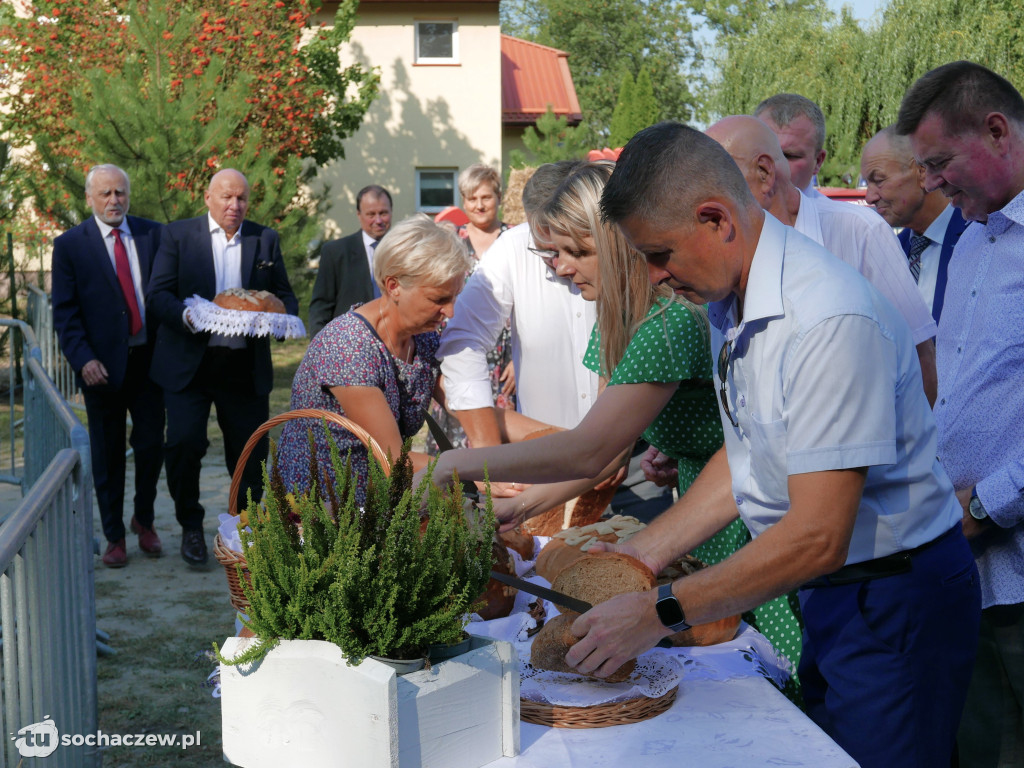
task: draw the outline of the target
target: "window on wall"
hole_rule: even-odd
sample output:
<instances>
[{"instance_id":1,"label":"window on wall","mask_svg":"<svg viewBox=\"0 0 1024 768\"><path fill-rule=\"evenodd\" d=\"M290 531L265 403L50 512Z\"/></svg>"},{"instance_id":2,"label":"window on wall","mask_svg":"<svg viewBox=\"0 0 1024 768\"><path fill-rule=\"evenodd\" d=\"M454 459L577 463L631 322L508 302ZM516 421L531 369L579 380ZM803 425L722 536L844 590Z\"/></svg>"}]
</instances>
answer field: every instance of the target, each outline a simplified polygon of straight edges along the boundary
<instances>
[{"instance_id":1,"label":"window on wall","mask_svg":"<svg viewBox=\"0 0 1024 768\"><path fill-rule=\"evenodd\" d=\"M415 25L415 64L453 64L458 63L458 21L417 21Z\"/></svg>"},{"instance_id":2,"label":"window on wall","mask_svg":"<svg viewBox=\"0 0 1024 768\"><path fill-rule=\"evenodd\" d=\"M449 206L458 205L456 180L457 174L457 169L433 168L423 168L416 171L417 210L432 213L438 212Z\"/></svg>"}]
</instances>

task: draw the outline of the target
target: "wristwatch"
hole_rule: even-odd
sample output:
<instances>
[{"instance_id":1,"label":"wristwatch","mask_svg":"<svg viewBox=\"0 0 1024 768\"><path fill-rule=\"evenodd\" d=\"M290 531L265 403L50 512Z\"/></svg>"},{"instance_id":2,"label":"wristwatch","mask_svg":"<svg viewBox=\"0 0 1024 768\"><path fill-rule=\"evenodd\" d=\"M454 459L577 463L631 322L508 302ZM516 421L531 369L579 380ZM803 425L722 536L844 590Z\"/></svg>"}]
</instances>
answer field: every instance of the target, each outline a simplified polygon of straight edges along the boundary
<instances>
[{"instance_id":1,"label":"wristwatch","mask_svg":"<svg viewBox=\"0 0 1024 768\"><path fill-rule=\"evenodd\" d=\"M663 625L675 632L685 631L691 628L690 624L686 622L685 615L679 602L672 592L672 582L659 586L656 607L658 616Z\"/></svg>"},{"instance_id":2,"label":"wristwatch","mask_svg":"<svg viewBox=\"0 0 1024 768\"><path fill-rule=\"evenodd\" d=\"M971 516L978 520L983 520L988 519L988 515L981 502L975 489L972 493L969 504L969 512Z\"/></svg>"}]
</instances>

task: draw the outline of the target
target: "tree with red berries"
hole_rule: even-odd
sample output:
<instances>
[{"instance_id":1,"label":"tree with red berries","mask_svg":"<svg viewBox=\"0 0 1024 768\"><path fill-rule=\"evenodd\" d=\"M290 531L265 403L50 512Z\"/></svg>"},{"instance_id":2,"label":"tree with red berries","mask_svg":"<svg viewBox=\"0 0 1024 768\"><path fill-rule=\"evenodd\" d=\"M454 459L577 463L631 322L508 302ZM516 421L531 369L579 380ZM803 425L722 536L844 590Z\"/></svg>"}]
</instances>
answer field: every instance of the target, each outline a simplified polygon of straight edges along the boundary
<instances>
[{"instance_id":1,"label":"tree with red berries","mask_svg":"<svg viewBox=\"0 0 1024 768\"><path fill-rule=\"evenodd\" d=\"M252 185L249 218L278 228L291 263L303 263L318 229L317 214L322 202L309 186L324 163L343 157L343 140L357 129L378 88L378 74L358 64L342 67L341 50L354 25L357 0L341 0L331 26L316 26L315 16L323 4L316 0L39 0L27 3L24 14L3 19L0 28L0 81L4 84L0 120L6 141L28 151L24 160L37 214L69 227L85 217L84 176L90 165L109 161L127 170L132 182L131 208L134 214L163 222L196 215L204 210L203 193L212 173L229 166L244 171Z\"/></svg>"}]
</instances>

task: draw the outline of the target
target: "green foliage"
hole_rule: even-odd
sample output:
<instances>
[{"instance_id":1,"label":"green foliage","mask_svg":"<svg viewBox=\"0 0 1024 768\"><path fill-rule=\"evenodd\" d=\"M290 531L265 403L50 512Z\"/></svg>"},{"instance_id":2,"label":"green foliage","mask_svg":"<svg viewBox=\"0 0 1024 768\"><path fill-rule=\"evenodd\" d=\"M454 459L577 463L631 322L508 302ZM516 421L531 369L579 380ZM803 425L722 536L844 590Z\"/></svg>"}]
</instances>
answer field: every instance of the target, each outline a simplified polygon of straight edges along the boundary
<instances>
[{"instance_id":1,"label":"green foliage","mask_svg":"<svg viewBox=\"0 0 1024 768\"><path fill-rule=\"evenodd\" d=\"M549 104L546 113L537 120L536 127L530 126L524 131L523 140L530 153L530 158L518 150L510 152L510 167L517 168L539 165L569 159L584 158L590 146L587 137L579 127L570 127L566 117L556 115Z\"/></svg>"},{"instance_id":2,"label":"green foliage","mask_svg":"<svg viewBox=\"0 0 1024 768\"><path fill-rule=\"evenodd\" d=\"M426 479L415 491L411 488L412 468L406 443L389 479L371 455L364 507L357 507L350 462L343 462L332 440L332 466L340 483L330 492L336 503L333 514L320 482L290 505L278 476L265 477L266 510L260 510L250 503L248 513L251 530L241 534L252 583L243 588L250 605L248 624L260 642L234 660L220 660L234 665L259 659L280 639L317 639L335 643L353 664L370 654L394 658L410 658L421 654L428 644L455 642L461 638L465 616L485 589L492 563L491 544L495 522L490 503L478 521L467 521L460 491L444 494ZM425 497L428 520L422 526L420 513Z\"/></svg>"},{"instance_id":3,"label":"green foliage","mask_svg":"<svg viewBox=\"0 0 1024 768\"><path fill-rule=\"evenodd\" d=\"M330 191L313 182L321 165L344 156L342 141L356 131L378 88L379 75L357 64L342 66L343 48L355 23L357 0L343 0L335 6L333 27L312 28L322 0L77 0L26 0L23 16L0 15L0 71L19 86L0 93L0 128L13 145L26 148L33 216L68 228L91 214L84 202L84 174L90 166L107 161L125 168L132 182L131 212L163 222L197 215L205 209L203 195L211 175L223 167L237 168L247 175L251 188L249 218L278 229L289 266L304 268L311 244L319 235L318 214L326 207Z\"/></svg>"},{"instance_id":4,"label":"green foliage","mask_svg":"<svg viewBox=\"0 0 1024 768\"><path fill-rule=\"evenodd\" d=\"M718 72L706 94L706 108L711 118L752 111L762 99L779 92L797 92L813 100L823 109L827 123L826 159L818 178L823 185L844 186L844 178L857 179L861 148L873 134L895 121L905 90L926 71L953 60L972 59L991 68L1009 79L1020 90L1024 85L1024 62L1018 54L1024 41L1024 5L1003 0L891 0L879 17L865 27L857 23L846 9L836 15L823 0L756 0L750 3L732 3L727 0L689 1L718 33L715 57Z\"/></svg>"},{"instance_id":5,"label":"green foliage","mask_svg":"<svg viewBox=\"0 0 1024 768\"><path fill-rule=\"evenodd\" d=\"M653 85L646 67L642 67L635 81L628 72L624 76L620 87L618 99L612 119L608 144L611 149L621 147L639 131L658 121L660 111L654 94Z\"/></svg>"},{"instance_id":6,"label":"green foliage","mask_svg":"<svg viewBox=\"0 0 1024 768\"><path fill-rule=\"evenodd\" d=\"M501 5L502 24L510 33L570 53L569 64L585 121L580 127L589 148L606 146L619 87L626 72L635 78L643 65L649 70L659 111L656 119L688 120L693 113L695 101L690 85L700 80L699 62L692 36L692 28L684 0L665 0L658 2L643 0L596 0L584 3L573 0L540 0L532 3L514 0Z\"/></svg>"}]
</instances>

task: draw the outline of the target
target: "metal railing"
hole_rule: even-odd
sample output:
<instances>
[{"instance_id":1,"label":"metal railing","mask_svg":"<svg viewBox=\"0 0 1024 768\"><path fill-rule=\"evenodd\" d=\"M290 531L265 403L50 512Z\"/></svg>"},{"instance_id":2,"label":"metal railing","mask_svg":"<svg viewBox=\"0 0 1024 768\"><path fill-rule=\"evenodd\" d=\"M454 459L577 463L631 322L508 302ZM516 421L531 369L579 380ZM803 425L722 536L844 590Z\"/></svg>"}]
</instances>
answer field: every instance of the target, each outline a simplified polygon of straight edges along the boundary
<instances>
[{"instance_id":1,"label":"metal railing","mask_svg":"<svg viewBox=\"0 0 1024 768\"><path fill-rule=\"evenodd\" d=\"M20 331L25 350L23 373L24 430L23 497L16 510L0 523L0 697L0 732L12 735L0 750L0 768L20 766L26 756L50 757L47 765L92 768L101 765L97 747L67 745L43 755L43 735L59 739L60 734L95 734L98 728L93 555L92 485L88 434L53 383L42 364L42 353L29 326L19 321L0 319L0 324Z\"/></svg>"},{"instance_id":2,"label":"metal railing","mask_svg":"<svg viewBox=\"0 0 1024 768\"><path fill-rule=\"evenodd\" d=\"M38 287L30 284L28 288L28 312L29 322L35 334L35 339L41 354L40 360L54 384L65 400L74 408L84 408L84 402L72 367L62 353L58 336L54 328L50 295Z\"/></svg>"}]
</instances>

